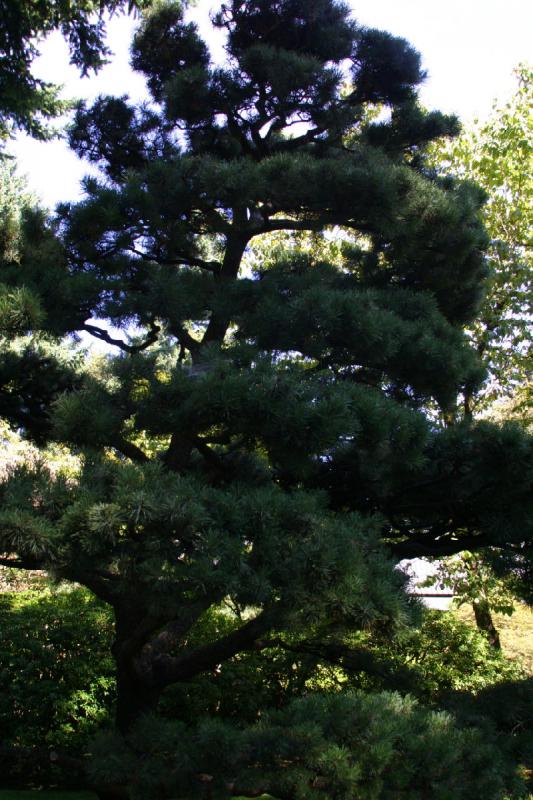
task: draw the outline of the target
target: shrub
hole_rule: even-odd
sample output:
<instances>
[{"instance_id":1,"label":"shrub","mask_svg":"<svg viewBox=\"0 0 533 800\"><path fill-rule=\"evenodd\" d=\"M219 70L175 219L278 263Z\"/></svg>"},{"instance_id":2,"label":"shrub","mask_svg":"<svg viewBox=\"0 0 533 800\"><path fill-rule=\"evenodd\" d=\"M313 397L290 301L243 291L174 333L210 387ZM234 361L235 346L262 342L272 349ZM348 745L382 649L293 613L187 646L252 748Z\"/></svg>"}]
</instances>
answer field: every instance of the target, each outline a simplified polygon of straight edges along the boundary
<instances>
[{"instance_id":1,"label":"shrub","mask_svg":"<svg viewBox=\"0 0 533 800\"><path fill-rule=\"evenodd\" d=\"M79 755L99 725L108 720L114 693L113 663L109 651L112 639L112 624L108 611L85 590L54 591L47 590L0 594L0 627L3 642L0 651L0 723L3 757L3 774L12 784L34 780L45 781L58 777L57 769L51 766L47 751L55 748L70 755ZM28 762L27 749L32 751L32 758ZM16 756L17 751L22 755L20 761Z\"/></svg>"},{"instance_id":2,"label":"shrub","mask_svg":"<svg viewBox=\"0 0 533 800\"><path fill-rule=\"evenodd\" d=\"M265 792L275 797L302 800L452 800L470 800L481 797L487 800L501 800L509 791L523 797L523 788L511 760L506 758L489 732L458 726L451 715L422 707L415 699L390 692L379 693L347 692L334 695L313 695L292 701L286 708L266 715L261 721L244 728L220 719L201 720L194 726L148 717L139 722L126 740L113 733L99 738L94 747L95 759L92 765L94 779L121 785L127 778L132 800L157 800L173 797L199 798L209 796L226 800L236 793L252 797Z\"/></svg>"},{"instance_id":3,"label":"shrub","mask_svg":"<svg viewBox=\"0 0 533 800\"><path fill-rule=\"evenodd\" d=\"M379 642L374 644L377 650L394 662L416 670L419 693L423 696L435 699L451 690L473 693L502 682L518 680L526 675L519 664L506 658L502 653L492 648L485 637L451 612L433 611L427 610L420 628L407 630L403 635L391 642Z\"/></svg>"}]
</instances>

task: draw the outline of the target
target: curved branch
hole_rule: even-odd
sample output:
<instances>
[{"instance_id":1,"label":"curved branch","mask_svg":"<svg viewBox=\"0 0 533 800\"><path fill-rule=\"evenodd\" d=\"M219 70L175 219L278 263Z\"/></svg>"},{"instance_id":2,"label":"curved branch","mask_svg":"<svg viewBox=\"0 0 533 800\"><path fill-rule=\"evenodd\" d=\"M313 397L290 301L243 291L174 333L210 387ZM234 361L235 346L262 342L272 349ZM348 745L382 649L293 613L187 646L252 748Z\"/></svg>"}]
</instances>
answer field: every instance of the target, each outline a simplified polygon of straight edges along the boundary
<instances>
[{"instance_id":1,"label":"curved branch","mask_svg":"<svg viewBox=\"0 0 533 800\"><path fill-rule=\"evenodd\" d=\"M138 446L118 436L112 443L113 448L128 458L139 463L147 463L150 459Z\"/></svg>"},{"instance_id":2,"label":"curved branch","mask_svg":"<svg viewBox=\"0 0 533 800\"><path fill-rule=\"evenodd\" d=\"M262 233L272 232L280 230L299 230L303 231L310 230L322 230L324 226L329 224L329 220L319 219L321 220L306 220L280 219L276 218L268 221L261 232Z\"/></svg>"},{"instance_id":3,"label":"curved branch","mask_svg":"<svg viewBox=\"0 0 533 800\"><path fill-rule=\"evenodd\" d=\"M385 542L388 548L394 556L400 559L432 557L443 557L456 554L465 550L475 552L488 547L495 546L494 542L487 541L486 537L482 535L464 535L454 539L447 538L437 539L432 539L428 537L427 542L420 538L414 538L399 542ZM498 547L503 546L498 543Z\"/></svg>"},{"instance_id":4,"label":"curved branch","mask_svg":"<svg viewBox=\"0 0 533 800\"><path fill-rule=\"evenodd\" d=\"M78 583L86 587L101 599L110 604L115 600L115 593L111 584L117 580L115 575L102 571L86 572L74 570L65 570L61 569L59 572L60 577L73 582ZM29 557L18 557L10 558L3 555L0 559L0 566L29 571L39 570L40 571L47 571L55 566L52 563Z\"/></svg>"},{"instance_id":5,"label":"curved branch","mask_svg":"<svg viewBox=\"0 0 533 800\"><path fill-rule=\"evenodd\" d=\"M215 274L219 273L222 266L220 262L215 260L206 260L195 256L183 254L178 254L173 258L164 258L151 253L145 253L134 247L129 247L129 251L140 257L144 261L154 262L162 266L195 266Z\"/></svg>"},{"instance_id":6,"label":"curved branch","mask_svg":"<svg viewBox=\"0 0 533 800\"><path fill-rule=\"evenodd\" d=\"M92 324L86 322L80 327L96 338L131 354L141 352L157 341L161 328L153 321L150 326L150 332L144 342L138 345L130 345L125 342L110 335L106 330Z\"/></svg>"},{"instance_id":7,"label":"curved branch","mask_svg":"<svg viewBox=\"0 0 533 800\"><path fill-rule=\"evenodd\" d=\"M121 588L116 589L112 584L116 581L109 578L104 577L100 574L94 573L89 573L72 569L61 572L60 577L82 585L89 589L92 593L105 602L112 606L116 603L117 592Z\"/></svg>"},{"instance_id":8,"label":"curved branch","mask_svg":"<svg viewBox=\"0 0 533 800\"><path fill-rule=\"evenodd\" d=\"M219 292L223 292L227 282L237 278L245 249L252 234L248 231L234 231L227 237L225 254L221 271L217 278L219 282ZM221 344L231 321L228 313L212 313L202 340L202 345L216 342ZM233 213L236 224L242 222L243 209L234 208Z\"/></svg>"},{"instance_id":9,"label":"curved branch","mask_svg":"<svg viewBox=\"0 0 533 800\"><path fill-rule=\"evenodd\" d=\"M169 328L169 332L176 337L181 346L189 350L193 359L197 356L201 349L201 343L193 338L179 323L173 323Z\"/></svg>"},{"instance_id":10,"label":"curved branch","mask_svg":"<svg viewBox=\"0 0 533 800\"><path fill-rule=\"evenodd\" d=\"M306 640L294 644L290 644L278 638L256 642L258 649L263 649L267 647L278 647L289 652L311 655L317 658L342 667L353 672L362 672L376 676L394 688L415 692L419 678L414 671L406 667L396 665L385 659L377 656L367 649L350 647L342 642L325 642Z\"/></svg>"},{"instance_id":11,"label":"curved branch","mask_svg":"<svg viewBox=\"0 0 533 800\"><path fill-rule=\"evenodd\" d=\"M281 141L277 141L271 148L272 152L290 152L303 146L304 145L315 141L317 137L324 133L327 129L326 127L321 126L313 128L300 136L286 139ZM284 127L288 127L286 124Z\"/></svg>"}]
</instances>

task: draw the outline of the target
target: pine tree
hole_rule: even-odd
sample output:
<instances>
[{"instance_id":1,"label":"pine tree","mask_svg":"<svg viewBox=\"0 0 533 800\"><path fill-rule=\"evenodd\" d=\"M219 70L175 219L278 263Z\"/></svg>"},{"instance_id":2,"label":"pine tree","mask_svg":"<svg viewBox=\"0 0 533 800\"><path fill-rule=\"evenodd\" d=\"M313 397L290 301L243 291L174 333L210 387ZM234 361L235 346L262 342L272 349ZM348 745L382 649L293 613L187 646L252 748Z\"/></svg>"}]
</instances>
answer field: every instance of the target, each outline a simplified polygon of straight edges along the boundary
<instances>
[{"instance_id":1,"label":"pine tree","mask_svg":"<svg viewBox=\"0 0 533 800\"><path fill-rule=\"evenodd\" d=\"M277 797L383 797L408 789L411 798L431 797L502 797L504 774L492 749L469 732L450 734L450 719L433 717L391 698L304 701L244 733L215 720L201 721L194 734L180 723L155 731L152 714L166 688L189 680L246 651L263 652L276 645L359 671L384 672L368 652L347 645L346 633L372 627L391 637L414 613L394 563L395 556L447 553L490 546L524 551L531 505L531 440L519 428L461 420L459 397L480 387L485 373L462 330L474 318L482 293L486 237L478 215L483 196L473 186L435 175L424 166L426 145L459 129L456 119L418 107L415 88L424 78L419 55L404 41L351 21L347 7L332 0L233 0L222 5L212 24L226 32L226 63L215 66L196 29L177 4L160 5L146 17L133 42L132 63L147 79L152 101L136 109L124 98L100 97L91 108L80 106L70 136L71 147L101 169L100 179L86 179L84 201L61 207L53 224L35 212L26 214L20 253L2 262L2 281L9 290L23 287L40 303L31 338L4 344L0 413L36 441L66 443L83 457L78 476L51 476L45 465L17 469L2 486L0 563L23 568L45 567L58 578L82 583L114 609L118 729L127 739L101 747L106 781L133 782L132 797L201 795L204 777L220 795L274 789ZM301 231L328 236L340 226L346 239L335 264L297 247ZM54 342L84 332L108 344L110 354L96 363L56 349ZM231 608L232 628L198 644L193 631L221 603ZM348 728L356 717L375 729L383 744L362 757ZM249 260L251 243L277 231L289 232L286 240L259 263ZM420 771L397 771L408 729ZM433 751L419 732L432 729ZM386 110L377 120L368 112L378 104ZM450 424L437 424L436 405ZM453 784L458 767L464 772L461 786ZM391 673L392 688L400 686L402 676Z\"/></svg>"}]
</instances>

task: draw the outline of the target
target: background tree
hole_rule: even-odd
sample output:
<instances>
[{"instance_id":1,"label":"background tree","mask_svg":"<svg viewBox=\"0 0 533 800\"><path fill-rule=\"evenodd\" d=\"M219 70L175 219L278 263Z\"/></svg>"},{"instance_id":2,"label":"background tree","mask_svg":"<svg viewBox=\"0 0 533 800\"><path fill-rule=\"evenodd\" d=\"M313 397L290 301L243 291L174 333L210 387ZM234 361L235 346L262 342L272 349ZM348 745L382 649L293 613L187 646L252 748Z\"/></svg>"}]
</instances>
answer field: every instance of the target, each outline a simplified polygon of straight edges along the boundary
<instances>
[{"instance_id":1,"label":"background tree","mask_svg":"<svg viewBox=\"0 0 533 800\"><path fill-rule=\"evenodd\" d=\"M36 204L27 189L26 183L17 173L15 166L11 163L2 162L0 166L0 258L2 264L18 264L21 256L24 222L26 218L31 215L32 209L36 212ZM0 335L7 337L21 335L38 326L42 320L42 311L38 297L25 287L8 286L0 281Z\"/></svg>"},{"instance_id":2,"label":"background tree","mask_svg":"<svg viewBox=\"0 0 533 800\"><path fill-rule=\"evenodd\" d=\"M524 381L511 395L493 403L486 413L486 416L490 419L501 423L510 420L518 424L531 433L533 430L533 382L528 376L524 376Z\"/></svg>"},{"instance_id":3,"label":"background tree","mask_svg":"<svg viewBox=\"0 0 533 800\"><path fill-rule=\"evenodd\" d=\"M477 553L465 552L436 561L436 574L427 579L424 585L429 586L436 582L442 587L453 589L455 605L468 604L472 606L477 627L485 634L493 647L500 649L500 638L492 616L493 612L512 615L520 597L530 602L531 597L530 590L531 582L528 577L531 573L529 549L526 542L513 553L503 554L499 550L489 549ZM531 383L526 381L509 396L494 402L484 414L499 424L512 421L531 433L533 421L531 413L533 399Z\"/></svg>"},{"instance_id":4,"label":"background tree","mask_svg":"<svg viewBox=\"0 0 533 800\"><path fill-rule=\"evenodd\" d=\"M481 213L491 240L488 252L490 271L484 300L474 323L468 328L476 349L489 367L490 381L482 395L467 398L472 410L484 408L496 399L516 391L531 374L533 364L530 332L533 290L532 281L533 272L532 249L533 187L530 155L533 150L533 124L531 113L533 98L533 70L523 63L516 70L517 87L514 96L502 107L494 106L492 115L486 122L477 122L456 139L438 144L433 151L438 170L471 180L484 189L488 197Z\"/></svg>"},{"instance_id":5,"label":"background tree","mask_svg":"<svg viewBox=\"0 0 533 800\"><path fill-rule=\"evenodd\" d=\"M467 413L475 412L500 423L511 420L531 430L531 408L533 400L531 381L532 356L530 331L533 264L531 258L532 233L531 228L533 190L530 167L533 144L533 128L530 111L533 98L533 74L531 68L524 64L516 69L517 89L510 101L502 107L494 104L492 116L486 121L474 123L453 140L436 142L431 151L436 169L446 174L460 175L485 189L487 199L482 209L483 219L491 239L487 255L490 271L485 296L475 321L467 329L478 352L489 368L489 382L480 394L464 398ZM513 606L511 587L524 588L526 581L516 581L507 562L503 578L494 572L500 561L499 554L489 550L486 554L467 552L439 561L438 577L440 584L454 590L458 603L472 603L478 627L485 632L494 646L499 647L499 637L490 612L511 613Z\"/></svg>"},{"instance_id":6,"label":"background tree","mask_svg":"<svg viewBox=\"0 0 533 800\"><path fill-rule=\"evenodd\" d=\"M493 621L492 612L507 614L512 614L514 610L514 599L508 583L497 577L492 570L490 562L479 555L465 551L457 555L438 562L436 573L426 580L425 585L432 585L436 583L442 588L452 589L454 596L454 603L459 606L467 603L472 606L477 626L487 637L491 645L497 649L501 649L500 637Z\"/></svg>"},{"instance_id":7,"label":"background tree","mask_svg":"<svg viewBox=\"0 0 533 800\"><path fill-rule=\"evenodd\" d=\"M23 287L38 299L41 315L30 323L34 339L3 343L1 413L37 443L60 442L81 453L78 476L51 475L45 465L16 469L1 486L0 564L27 569L44 567L57 577L83 584L114 610L118 733L99 746L98 780L129 785L130 797L196 796L208 787L223 796L271 791L280 798L317 791L323 797L382 797L402 791L409 797L500 797L512 783L514 766L488 735L455 727L453 720L393 695L303 698L250 726L207 717L188 727L184 718L158 724L153 716L171 690L250 650L259 655L274 646L359 671L388 675L388 685L397 688L402 678L348 635L368 628L391 637L417 615L389 556L447 553L486 546L514 547L530 534L532 440L517 427L468 422L441 429L426 412L431 403L453 416L459 396L480 386L484 372L462 329L475 317L485 273L479 191L467 183L428 175L423 158L428 143L457 129L457 120L416 106L416 87L423 77L419 55L403 40L355 25L345 6L328 0L235 1L222 5L213 23L227 33L226 64L212 65L207 47L177 4L163 5L146 17L133 43L132 63L146 75L153 102L134 109L125 98L100 97L91 108L79 107L70 137L73 149L100 167L101 178L86 180L84 201L62 207L54 222L27 213L18 256L2 260L2 280L10 292ZM287 246L250 271L242 266L251 241L277 231L322 231L341 225L354 235L336 264ZM115 351L96 367L55 344L83 331L105 342ZM231 609L231 627L199 640L196 627L224 604ZM367 105L380 104L391 111L388 121L368 120ZM360 751L361 729L369 734L369 750Z\"/></svg>"}]
</instances>

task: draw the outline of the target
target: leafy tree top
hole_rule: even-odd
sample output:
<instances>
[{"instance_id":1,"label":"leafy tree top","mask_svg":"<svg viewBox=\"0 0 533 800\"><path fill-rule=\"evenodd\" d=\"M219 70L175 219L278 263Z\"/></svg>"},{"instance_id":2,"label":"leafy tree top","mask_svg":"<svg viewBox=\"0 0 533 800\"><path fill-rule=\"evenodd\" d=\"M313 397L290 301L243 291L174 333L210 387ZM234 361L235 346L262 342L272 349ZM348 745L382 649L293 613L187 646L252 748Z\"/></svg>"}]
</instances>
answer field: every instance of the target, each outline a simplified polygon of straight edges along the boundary
<instances>
[{"instance_id":1,"label":"leafy tree top","mask_svg":"<svg viewBox=\"0 0 533 800\"><path fill-rule=\"evenodd\" d=\"M531 154L533 147L533 123L531 115L533 96L533 70L523 63L515 71L517 83L513 97L503 106L494 105L491 117L468 128L456 139L440 142L434 146L433 156L438 170L473 181L485 191L487 198L482 210L483 220L489 235L488 263L490 270L485 297L475 321L469 328L473 343L488 365L491 379L487 388L473 405L479 409L499 398L514 394L531 372L532 362L530 329L531 325L533 288L532 233L532 199Z\"/></svg>"}]
</instances>

